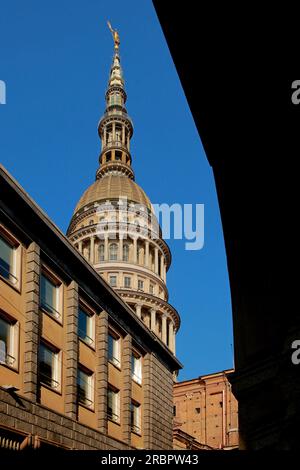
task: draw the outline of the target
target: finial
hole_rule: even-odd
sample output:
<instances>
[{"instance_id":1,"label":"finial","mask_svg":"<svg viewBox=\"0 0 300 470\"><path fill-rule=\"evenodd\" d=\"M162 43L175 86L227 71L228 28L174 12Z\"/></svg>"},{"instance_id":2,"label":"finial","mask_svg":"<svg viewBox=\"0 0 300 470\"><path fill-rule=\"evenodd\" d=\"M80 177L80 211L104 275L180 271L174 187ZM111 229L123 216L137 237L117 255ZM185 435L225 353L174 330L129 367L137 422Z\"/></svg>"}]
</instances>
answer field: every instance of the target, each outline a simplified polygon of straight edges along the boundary
<instances>
[{"instance_id":1,"label":"finial","mask_svg":"<svg viewBox=\"0 0 300 470\"><path fill-rule=\"evenodd\" d=\"M119 49L120 41L119 35L117 31L112 28L111 24L107 19L107 23L110 30L112 34L114 42L114 46L115 50L117 50Z\"/></svg>"}]
</instances>

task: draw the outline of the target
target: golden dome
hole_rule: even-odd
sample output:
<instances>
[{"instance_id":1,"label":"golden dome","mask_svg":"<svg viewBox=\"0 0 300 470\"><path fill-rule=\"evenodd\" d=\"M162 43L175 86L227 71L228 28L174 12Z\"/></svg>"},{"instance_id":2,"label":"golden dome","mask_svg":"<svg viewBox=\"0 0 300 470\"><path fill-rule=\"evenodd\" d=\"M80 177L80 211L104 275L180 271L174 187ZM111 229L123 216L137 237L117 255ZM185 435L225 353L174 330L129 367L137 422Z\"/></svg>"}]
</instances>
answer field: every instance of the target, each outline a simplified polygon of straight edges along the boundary
<instances>
[{"instance_id":1,"label":"golden dome","mask_svg":"<svg viewBox=\"0 0 300 470\"><path fill-rule=\"evenodd\" d=\"M151 210L151 202L143 190L132 180L125 176L111 175L111 174L95 181L84 193L80 199L75 209L74 214L78 212L82 208L88 204L103 200L117 199L120 197L127 197L128 202L132 201L144 205Z\"/></svg>"}]
</instances>

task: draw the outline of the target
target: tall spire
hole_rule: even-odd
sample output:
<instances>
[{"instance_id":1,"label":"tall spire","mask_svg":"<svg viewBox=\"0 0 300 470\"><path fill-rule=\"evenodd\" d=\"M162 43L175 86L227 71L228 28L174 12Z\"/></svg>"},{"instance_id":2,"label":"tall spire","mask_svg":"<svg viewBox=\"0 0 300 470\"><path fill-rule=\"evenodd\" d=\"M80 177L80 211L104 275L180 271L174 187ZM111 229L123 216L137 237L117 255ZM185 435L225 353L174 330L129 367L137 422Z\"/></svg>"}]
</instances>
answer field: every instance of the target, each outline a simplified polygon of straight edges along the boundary
<instances>
[{"instance_id":1,"label":"tall spire","mask_svg":"<svg viewBox=\"0 0 300 470\"><path fill-rule=\"evenodd\" d=\"M108 25L112 33L114 41L114 52L106 95L106 110L98 125L98 131L102 144L101 152L99 158L100 166L96 173L96 179L99 179L109 174L116 174L134 179L134 173L131 167L130 140L133 134L133 127L132 122L127 113L125 106L127 96L125 90L125 85L120 60L119 50L120 40L118 32L112 28L108 21Z\"/></svg>"}]
</instances>

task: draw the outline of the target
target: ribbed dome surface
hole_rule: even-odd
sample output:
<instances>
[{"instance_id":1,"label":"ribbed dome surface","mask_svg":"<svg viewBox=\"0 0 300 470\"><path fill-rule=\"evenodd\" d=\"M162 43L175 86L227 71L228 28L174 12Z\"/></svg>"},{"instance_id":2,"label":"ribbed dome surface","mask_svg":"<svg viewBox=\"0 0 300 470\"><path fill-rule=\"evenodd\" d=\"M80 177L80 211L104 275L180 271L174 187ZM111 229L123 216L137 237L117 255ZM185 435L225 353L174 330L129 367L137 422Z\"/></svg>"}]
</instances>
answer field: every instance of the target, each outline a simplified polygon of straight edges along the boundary
<instances>
[{"instance_id":1,"label":"ribbed dome surface","mask_svg":"<svg viewBox=\"0 0 300 470\"><path fill-rule=\"evenodd\" d=\"M132 201L144 205L151 210L151 202L142 189L132 180L125 176L112 175L108 175L95 181L84 193L80 199L75 209L74 214L78 212L83 207L91 203L102 200L117 199L120 197L127 197L128 201Z\"/></svg>"}]
</instances>

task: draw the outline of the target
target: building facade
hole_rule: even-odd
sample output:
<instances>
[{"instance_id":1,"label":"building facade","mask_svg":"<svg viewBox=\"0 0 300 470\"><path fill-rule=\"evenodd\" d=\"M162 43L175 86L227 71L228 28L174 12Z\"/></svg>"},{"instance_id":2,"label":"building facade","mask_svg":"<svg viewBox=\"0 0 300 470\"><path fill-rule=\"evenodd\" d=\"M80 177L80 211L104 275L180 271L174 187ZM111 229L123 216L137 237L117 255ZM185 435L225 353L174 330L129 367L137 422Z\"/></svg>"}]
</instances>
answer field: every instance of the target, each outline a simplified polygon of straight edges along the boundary
<instances>
[{"instance_id":1,"label":"building facade","mask_svg":"<svg viewBox=\"0 0 300 470\"><path fill-rule=\"evenodd\" d=\"M141 188L134 183L134 174L131 165L130 142L134 128L124 106L126 99L118 49L116 45L107 95L107 109L99 124L102 148L96 182L82 196L74 212L66 238L39 208L4 168L0 168L0 446L15 449L30 447L61 447L67 449L171 449L173 428L173 376L182 367L175 355L175 335L180 323L179 315L168 302L166 275L171 257L167 244L163 241L149 200Z\"/></svg>"},{"instance_id":2,"label":"building facade","mask_svg":"<svg viewBox=\"0 0 300 470\"><path fill-rule=\"evenodd\" d=\"M179 382L174 384L174 448L178 449L191 447L206 450L218 449L229 450L238 448L239 443L238 426L238 404L231 390L231 386L228 380L228 376L234 370L229 370L221 372L202 376L195 379Z\"/></svg>"}]
</instances>

